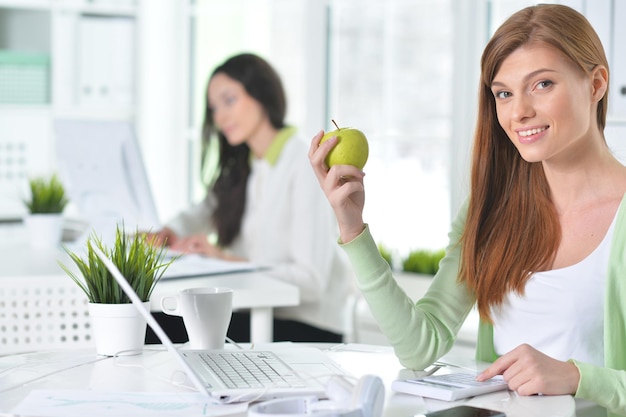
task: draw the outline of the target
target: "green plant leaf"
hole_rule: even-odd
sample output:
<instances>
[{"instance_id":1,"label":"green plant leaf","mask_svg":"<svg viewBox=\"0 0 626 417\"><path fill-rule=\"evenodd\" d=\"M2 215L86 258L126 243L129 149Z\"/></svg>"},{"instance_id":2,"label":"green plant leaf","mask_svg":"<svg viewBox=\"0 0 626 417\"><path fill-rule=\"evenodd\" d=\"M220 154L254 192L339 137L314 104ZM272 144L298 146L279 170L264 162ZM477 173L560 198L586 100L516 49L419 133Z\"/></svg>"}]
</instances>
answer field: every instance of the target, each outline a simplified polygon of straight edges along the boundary
<instances>
[{"instance_id":1,"label":"green plant leaf","mask_svg":"<svg viewBox=\"0 0 626 417\"><path fill-rule=\"evenodd\" d=\"M63 184L61 182L55 174L49 178L41 177L34 177L29 180L30 196L30 200L23 200L31 214L61 213L68 203L68 201Z\"/></svg>"},{"instance_id":2,"label":"green plant leaf","mask_svg":"<svg viewBox=\"0 0 626 417\"><path fill-rule=\"evenodd\" d=\"M95 233L91 234L86 243L86 260L75 253L65 249L71 259L76 265L82 277L77 276L71 269L59 262L62 268L87 296L90 303L122 304L131 302L103 263L97 256L93 248L98 247L118 268L142 301L149 301L152 292L165 271L177 257L165 261L165 248L156 245L137 230L134 234L130 235L125 232L122 225L116 227L115 239L111 248L106 247L102 241Z\"/></svg>"},{"instance_id":3,"label":"green plant leaf","mask_svg":"<svg viewBox=\"0 0 626 417\"><path fill-rule=\"evenodd\" d=\"M423 250L415 250L409 253L409 254L403 261L403 270L409 272L413 272L431 275L436 274L439 268L439 263L445 254L445 250L436 250L434 251L421 249Z\"/></svg>"}]
</instances>

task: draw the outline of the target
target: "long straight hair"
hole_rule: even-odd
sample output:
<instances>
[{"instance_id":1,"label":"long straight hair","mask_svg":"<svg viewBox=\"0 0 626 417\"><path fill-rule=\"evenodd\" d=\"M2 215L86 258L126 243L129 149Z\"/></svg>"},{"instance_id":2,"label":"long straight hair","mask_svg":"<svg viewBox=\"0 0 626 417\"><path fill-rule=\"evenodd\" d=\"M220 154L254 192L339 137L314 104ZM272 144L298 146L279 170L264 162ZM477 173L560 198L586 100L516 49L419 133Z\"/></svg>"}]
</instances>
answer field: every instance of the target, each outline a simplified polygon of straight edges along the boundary
<instances>
[{"instance_id":1,"label":"long straight hair","mask_svg":"<svg viewBox=\"0 0 626 417\"><path fill-rule=\"evenodd\" d=\"M208 184L217 200L217 206L213 214L212 220L217 232L217 243L221 246L229 246L239 234L246 203L246 192L248 179L250 172L250 149L246 143L235 146L230 145L223 133L217 130L209 103L207 91L202 138L203 169L207 161L211 141L217 140L219 152L218 169L219 173L214 183ZM215 69L209 78L209 82L217 74L223 74L242 84L247 94L260 103L274 128L280 129L285 126L284 120L286 113L286 98L280 77L270 64L259 56L249 53L245 53L231 57Z\"/></svg>"},{"instance_id":2,"label":"long straight hair","mask_svg":"<svg viewBox=\"0 0 626 417\"><path fill-rule=\"evenodd\" d=\"M567 6L542 4L523 9L513 15L500 26L486 46L481 59L481 75L479 95L478 121L474 138L471 174L471 192L465 229L462 238L462 255L459 280L466 283L476 296L479 313L484 320L491 321L491 308L502 304L506 294L512 291L522 295L525 284L531 275L550 266L561 241L561 229L542 164L526 162L509 139L497 120L495 99L491 90L491 84L503 61L514 51L525 44L537 42L556 48L575 64L581 72L588 73L598 65L609 66L600 39L584 16ZM597 107L597 126L600 131L604 130L609 96L605 94Z\"/></svg>"}]
</instances>

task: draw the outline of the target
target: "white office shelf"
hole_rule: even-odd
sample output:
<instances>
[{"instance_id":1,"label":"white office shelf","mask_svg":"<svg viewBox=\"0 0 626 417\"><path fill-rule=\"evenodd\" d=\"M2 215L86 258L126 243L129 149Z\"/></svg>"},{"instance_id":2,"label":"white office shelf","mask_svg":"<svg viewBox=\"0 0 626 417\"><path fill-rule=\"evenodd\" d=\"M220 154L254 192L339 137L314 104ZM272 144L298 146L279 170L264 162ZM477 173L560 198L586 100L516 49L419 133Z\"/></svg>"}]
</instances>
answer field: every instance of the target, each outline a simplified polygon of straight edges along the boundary
<instances>
[{"instance_id":1,"label":"white office shelf","mask_svg":"<svg viewBox=\"0 0 626 417\"><path fill-rule=\"evenodd\" d=\"M46 9L50 8L52 4L52 0L0 0L0 7L5 8L33 9Z\"/></svg>"},{"instance_id":2,"label":"white office shelf","mask_svg":"<svg viewBox=\"0 0 626 417\"><path fill-rule=\"evenodd\" d=\"M29 10L38 10L47 11L58 10L73 11L82 13L106 15L120 15L135 16L137 5L135 0L0 0L0 8L5 8Z\"/></svg>"},{"instance_id":3,"label":"white office shelf","mask_svg":"<svg viewBox=\"0 0 626 417\"><path fill-rule=\"evenodd\" d=\"M119 0L119 1L112 0L108 1L104 0L98 1L97 0L91 1L66 1L60 2L56 7L63 10L79 12L85 14L105 15L126 16L133 17L136 13L136 6L135 2L130 0L126 1Z\"/></svg>"},{"instance_id":4,"label":"white office shelf","mask_svg":"<svg viewBox=\"0 0 626 417\"><path fill-rule=\"evenodd\" d=\"M23 213L22 190L25 177L50 174L57 169L54 142L54 121L62 118L134 121L137 114L136 84L137 0L0 0L0 72L0 145L3 151L0 156L0 220L19 218Z\"/></svg>"}]
</instances>

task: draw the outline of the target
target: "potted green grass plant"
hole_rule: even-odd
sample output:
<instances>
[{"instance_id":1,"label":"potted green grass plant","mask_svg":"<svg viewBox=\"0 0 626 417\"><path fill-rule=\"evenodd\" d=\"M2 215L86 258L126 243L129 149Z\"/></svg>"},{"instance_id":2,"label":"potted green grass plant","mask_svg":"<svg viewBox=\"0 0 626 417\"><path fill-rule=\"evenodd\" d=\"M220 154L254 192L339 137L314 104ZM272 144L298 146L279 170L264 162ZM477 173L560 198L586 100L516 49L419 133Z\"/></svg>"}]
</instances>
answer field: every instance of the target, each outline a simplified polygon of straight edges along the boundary
<instances>
[{"instance_id":1,"label":"potted green grass plant","mask_svg":"<svg viewBox=\"0 0 626 417\"><path fill-rule=\"evenodd\" d=\"M28 180L30 195L24 202L28 212L24 219L25 224L30 237L31 245L37 248L43 248L55 246L61 241L63 225L63 219L62 214L68 203L68 199L63 185L55 173L50 177L43 176L33 177Z\"/></svg>"},{"instance_id":2,"label":"potted green grass plant","mask_svg":"<svg viewBox=\"0 0 626 417\"><path fill-rule=\"evenodd\" d=\"M420 250L415 250L410 252L407 257L403 259L402 265L403 271L423 274L428 275L435 275L439 268L439 263L445 254L445 250L428 250L422 249Z\"/></svg>"},{"instance_id":3,"label":"potted green grass plant","mask_svg":"<svg viewBox=\"0 0 626 417\"><path fill-rule=\"evenodd\" d=\"M416 249L412 250L404 257L400 258L400 256L387 246L379 242L377 245L380 254L390 265L397 273L399 271L408 273L419 274L427 276L433 276L438 272L440 260L445 256L445 249L437 249L433 250L425 249Z\"/></svg>"},{"instance_id":4,"label":"potted green grass plant","mask_svg":"<svg viewBox=\"0 0 626 417\"><path fill-rule=\"evenodd\" d=\"M144 304L144 308L149 309L151 293L167 268L175 258L165 260L165 250L163 246L154 245L141 233L129 234L119 225L116 229L115 238L110 248L105 245L101 238L92 233L86 243L86 257L82 257L76 253L65 249L78 271L60 263L62 268L87 296L89 303L89 311L92 328L98 354L111 356L122 354L131 354L141 352L145 337L146 323L135 307L95 252L94 247L100 249L117 267Z\"/></svg>"},{"instance_id":5,"label":"potted green grass plant","mask_svg":"<svg viewBox=\"0 0 626 417\"><path fill-rule=\"evenodd\" d=\"M55 173L49 177L42 176L29 178L30 198L24 201L29 212L33 214L55 214L62 213L68 202L64 186Z\"/></svg>"}]
</instances>

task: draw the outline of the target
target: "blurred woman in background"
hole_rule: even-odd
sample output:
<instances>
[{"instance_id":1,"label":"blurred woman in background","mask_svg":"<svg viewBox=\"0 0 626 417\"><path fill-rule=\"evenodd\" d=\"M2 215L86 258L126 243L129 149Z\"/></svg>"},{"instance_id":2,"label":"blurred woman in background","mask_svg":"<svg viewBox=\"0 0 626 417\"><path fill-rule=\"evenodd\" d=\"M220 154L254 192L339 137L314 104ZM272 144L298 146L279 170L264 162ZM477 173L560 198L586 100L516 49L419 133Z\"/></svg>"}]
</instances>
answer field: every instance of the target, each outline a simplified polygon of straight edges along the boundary
<instances>
[{"instance_id":1,"label":"blurred woman in background","mask_svg":"<svg viewBox=\"0 0 626 417\"><path fill-rule=\"evenodd\" d=\"M343 307L351 288L352 277L347 260L336 246L337 225L330 207L319 187L307 159L307 145L285 121L287 103L281 80L275 70L261 57L247 53L231 57L213 71L209 79L203 133L203 165L207 164L217 151L217 177L208 187L205 200L180 214L154 235L159 241L178 251L199 254L231 261L246 261L269 268L265 274L300 287L300 306L275 309L274 340L337 342L342 340ZM249 313L233 313L229 336L236 341L249 341ZM158 314L160 321L175 321L179 318Z\"/></svg>"}]
</instances>

